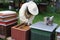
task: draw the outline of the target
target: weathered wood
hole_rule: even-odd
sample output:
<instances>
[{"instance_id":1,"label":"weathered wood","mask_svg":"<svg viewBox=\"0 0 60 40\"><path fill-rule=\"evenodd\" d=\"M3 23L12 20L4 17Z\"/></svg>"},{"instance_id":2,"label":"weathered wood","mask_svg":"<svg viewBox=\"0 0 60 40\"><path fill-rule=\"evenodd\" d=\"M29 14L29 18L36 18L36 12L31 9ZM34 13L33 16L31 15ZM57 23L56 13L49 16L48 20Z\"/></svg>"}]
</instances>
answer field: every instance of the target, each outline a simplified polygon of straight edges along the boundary
<instances>
[{"instance_id":1,"label":"weathered wood","mask_svg":"<svg viewBox=\"0 0 60 40\"><path fill-rule=\"evenodd\" d=\"M15 40L29 40L30 36L29 35L30 35L30 29L29 26L21 25L22 26L25 26L21 28L20 25L19 26L18 25L11 28L11 35L13 39L15 39ZM18 27L17 27L18 26Z\"/></svg>"},{"instance_id":2,"label":"weathered wood","mask_svg":"<svg viewBox=\"0 0 60 40\"><path fill-rule=\"evenodd\" d=\"M18 23L14 23L14 24L7 26L1 26L0 24L0 38L6 39L4 38L11 36L11 27L17 24Z\"/></svg>"}]
</instances>

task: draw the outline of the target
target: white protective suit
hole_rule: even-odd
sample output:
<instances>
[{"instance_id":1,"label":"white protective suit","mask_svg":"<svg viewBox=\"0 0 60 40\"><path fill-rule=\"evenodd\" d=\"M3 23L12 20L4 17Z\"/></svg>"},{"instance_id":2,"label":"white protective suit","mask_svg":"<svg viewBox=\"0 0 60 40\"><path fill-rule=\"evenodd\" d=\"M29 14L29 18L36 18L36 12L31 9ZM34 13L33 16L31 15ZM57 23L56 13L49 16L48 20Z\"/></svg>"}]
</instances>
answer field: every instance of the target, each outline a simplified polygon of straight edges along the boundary
<instances>
[{"instance_id":1,"label":"white protective suit","mask_svg":"<svg viewBox=\"0 0 60 40\"><path fill-rule=\"evenodd\" d=\"M31 25L34 18L38 13L38 9L36 5L33 1L29 1L31 2L24 3L19 11L19 15L20 23L28 23L28 26L30 23ZM27 9L28 6L28 10L33 16L28 19L24 16L26 15L24 14Z\"/></svg>"}]
</instances>

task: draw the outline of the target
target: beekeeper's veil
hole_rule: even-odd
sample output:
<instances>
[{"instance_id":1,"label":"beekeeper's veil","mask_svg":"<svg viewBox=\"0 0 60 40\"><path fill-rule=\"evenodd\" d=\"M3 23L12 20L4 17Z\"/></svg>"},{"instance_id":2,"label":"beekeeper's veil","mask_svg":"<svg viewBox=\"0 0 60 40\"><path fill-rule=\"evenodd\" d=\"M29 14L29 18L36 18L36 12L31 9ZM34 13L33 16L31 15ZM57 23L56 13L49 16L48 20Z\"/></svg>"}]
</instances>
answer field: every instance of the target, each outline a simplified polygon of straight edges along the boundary
<instances>
[{"instance_id":1,"label":"beekeeper's veil","mask_svg":"<svg viewBox=\"0 0 60 40\"><path fill-rule=\"evenodd\" d=\"M28 2L22 5L25 5L20 8L24 8L25 9L21 9L20 14L21 12L24 13L28 7L28 11L33 15L37 15L38 13L38 8L35 2L31 1Z\"/></svg>"},{"instance_id":2,"label":"beekeeper's veil","mask_svg":"<svg viewBox=\"0 0 60 40\"><path fill-rule=\"evenodd\" d=\"M38 8L35 2L31 1L30 0L28 7L29 12L33 15L37 15L38 13Z\"/></svg>"}]
</instances>

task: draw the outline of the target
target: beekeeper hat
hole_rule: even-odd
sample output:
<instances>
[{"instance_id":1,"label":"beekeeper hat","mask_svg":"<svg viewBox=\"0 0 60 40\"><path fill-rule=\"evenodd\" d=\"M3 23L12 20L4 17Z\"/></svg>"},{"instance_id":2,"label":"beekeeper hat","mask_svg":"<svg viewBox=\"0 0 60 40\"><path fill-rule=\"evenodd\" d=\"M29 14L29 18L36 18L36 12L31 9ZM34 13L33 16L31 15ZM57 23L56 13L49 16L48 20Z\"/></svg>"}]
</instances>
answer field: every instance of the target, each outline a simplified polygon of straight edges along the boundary
<instances>
[{"instance_id":1,"label":"beekeeper hat","mask_svg":"<svg viewBox=\"0 0 60 40\"><path fill-rule=\"evenodd\" d=\"M35 2L31 1L28 3L28 11L33 15L37 15L38 13L38 8Z\"/></svg>"}]
</instances>

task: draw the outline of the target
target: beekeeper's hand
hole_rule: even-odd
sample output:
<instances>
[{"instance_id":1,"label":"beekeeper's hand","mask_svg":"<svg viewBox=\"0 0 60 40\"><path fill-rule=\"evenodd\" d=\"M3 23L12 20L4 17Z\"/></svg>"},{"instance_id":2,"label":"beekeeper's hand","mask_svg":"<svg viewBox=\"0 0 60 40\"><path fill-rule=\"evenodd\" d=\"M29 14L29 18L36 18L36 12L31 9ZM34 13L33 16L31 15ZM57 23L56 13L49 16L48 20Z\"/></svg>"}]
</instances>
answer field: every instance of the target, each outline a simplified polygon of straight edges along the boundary
<instances>
[{"instance_id":1,"label":"beekeeper's hand","mask_svg":"<svg viewBox=\"0 0 60 40\"><path fill-rule=\"evenodd\" d=\"M36 16L31 16L33 17L29 18L28 23L28 25L31 25L35 17Z\"/></svg>"},{"instance_id":2,"label":"beekeeper's hand","mask_svg":"<svg viewBox=\"0 0 60 40\"><path fill-rule=\"evenodd\" d=\"M28 23L28 19L26 19L26 18L22 16L22 18L20 15L20 21L25 22L23 23Z\"/></svg>"}]
</instances>

